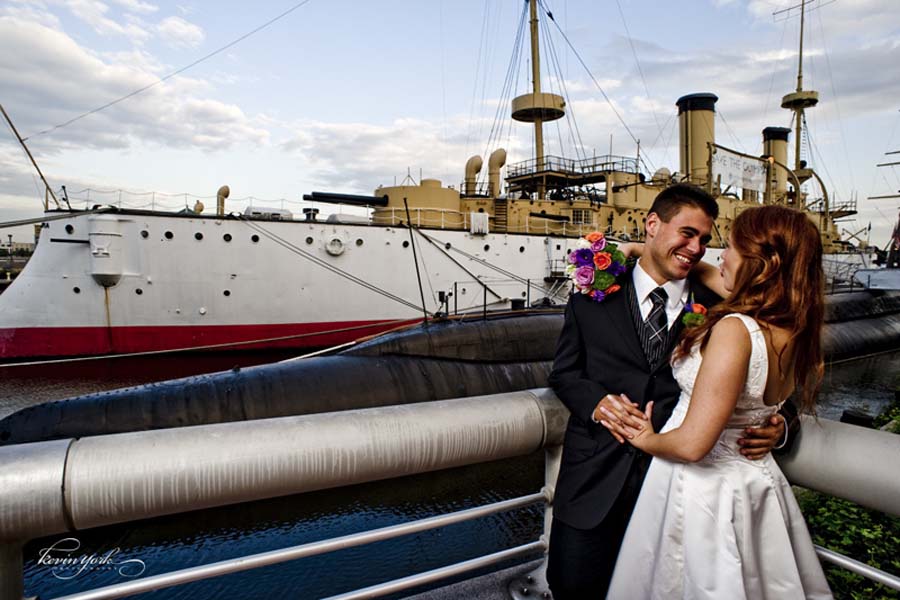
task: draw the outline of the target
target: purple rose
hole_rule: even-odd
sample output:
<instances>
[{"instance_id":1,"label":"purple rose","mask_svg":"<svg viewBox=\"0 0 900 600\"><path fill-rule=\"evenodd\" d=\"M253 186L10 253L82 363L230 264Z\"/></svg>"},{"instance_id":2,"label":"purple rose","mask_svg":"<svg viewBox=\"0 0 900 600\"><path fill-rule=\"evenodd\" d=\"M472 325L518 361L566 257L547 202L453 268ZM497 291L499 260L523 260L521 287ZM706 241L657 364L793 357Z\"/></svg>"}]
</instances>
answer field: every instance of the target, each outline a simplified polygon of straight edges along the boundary
<instances>
[{"instance_id":1,"label":"purple rose","mask_svg":"<svg viewBox=\"0 0 900 600\"><path fill-rule=\"evenodd\" d=\"M622 264L618 262L613 261L609 268L608 266L607 272L614 276L618 276L622 274L626 271L626 267Z\"/></svg>"},{"instance_id":2,"label":"purple rose","mask_svg":"<svg viewBox=\"0 0 900 600\"><path fill-rule=\"evenodd\" d=\"M578 249L572 252L570 256L574 255L574 259L571 260L572 263L580 267L589 266L593 267L593 252L589 249Z\"/></svg>"},{"instance_id":3,"label":"purple rose","mask_svg":"<svg viewBox=\"0 0 900 600\"><path fill-rule=\"evenodd\" d=\"M576 269L574 273L574 279L577 286L586 287L592 285L594 280L594 268L591 266L581 266Z\"/></svg>"},{"instance_id":4,"label":"purple rose","mask_svg":"<svg viewBox=\"0 0 900 600\"><path fill-rule=\"evenodd\" d=\"M591 248L590 248L592 252L600 252L604 250L607 244L606 238L602 238L592 243Z\"/></svg>"},{"instance_id":5,"label":"purple rose","mask_svg":"<svg viewBox=\"0 0 900 600\"><path fill-rule=\"evenodd\" d=\"M592 297L593 301L598 303L603 301L606 297L606 293L600 290L594 290Z\"/></svg>"}]
</instances>

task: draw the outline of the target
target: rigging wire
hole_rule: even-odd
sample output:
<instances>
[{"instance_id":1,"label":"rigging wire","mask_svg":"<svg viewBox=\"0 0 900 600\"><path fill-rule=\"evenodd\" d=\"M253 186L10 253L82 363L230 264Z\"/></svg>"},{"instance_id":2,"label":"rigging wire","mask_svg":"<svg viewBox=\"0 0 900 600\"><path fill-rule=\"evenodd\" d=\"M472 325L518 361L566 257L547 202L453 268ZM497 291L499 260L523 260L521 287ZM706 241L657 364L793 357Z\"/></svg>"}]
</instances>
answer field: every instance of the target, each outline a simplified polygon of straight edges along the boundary
<instances>
[{"instance_id":1,"label":"rigging wire","mask_svg":"<svg viewBox=\"0 0 900 600\"><path fill-rule=\"evenodd\" d=\"M642 68L640 61L639 61L634 42L629 30L626 19L619 0L616 0L618 11L622 21L637 68L641 78L647 99L650 104L653 117L658 131L661 129L659 120ZM651 146L648 151L653 149Z\"/></svg>"},{"instance_id":2,"label":"rigging wire","mask_svg":"<svg viewBox=\"0 0 900 600\"><path fill-rule=\"evenodd\" d=\"M88 116L102 111L130 98L140 94L196 66L234 46L285 17L310 2L312 0L303 0L268 21L219 48L152 83L138 89L96 108L83 113L69 120L33 134L22 139L26 141L31 138L47 134L72 124Z\"/></svg>"},{"instance_id":3,"label":"rigging wire","mask_svg":"<svg viewBox=\"0 0 900 600\"><path fill-rule=\"evenodd\" d=\"M718 116L722 121L732 138L741 149L744 154L748 154L741 141L734 132L725 118L724 113L720 109L716 111Z\"/></svg>"},{"instance_id":4,"label":"rigging wire","mask_svg":"<svg viewBox=\"0 0 900 600\"><path fill-rule=\"evenodd\" d=\"M479 77L482 64L488 64L482 58L487 37L487 29L490 12L490 3L485 3L482 18L482 26L479 41L479 45L475 67L475 71L469 117L469 124L466 142L466 154L469 154L471 140L472 124L474 120L476 101L479 85ZM479 117L478 135L480 138L481 132L481 120ZM482 105L483 107L485 85L482 85Z\"/></svg>"},{"instance_id":5,"label":"rigging wire","mask_svg":"<svg viewBox=\"0 0 900 600\"><path fill-rule=\"evenodd\" d=\"M575 56L605 100L614 114L632 139L635 144L639 143L638 139L629 127L611 100L588 67L583 59L559 25L555 20L549 11L548 16L559 32L561 36Z\"/></svg>"},{"instance_id":6,"label":"rigging wire","mask_svg":"<svg viewBox=\"0 0 900 600\"><path fill-rule=\"evenodd\" d=\"M824 26L820 11L817 12L824 56L828 73L838 121L838 127L840 134L844 156L852 188L856 188L855 179L848 149L837 94L834 83L833 71L831 67L829 54L826 45Z\"/></svg>"},{"instance_id":7,"label":"rigging wire","mask_svg":"<svg viewBox=\"0 0 900 600\"><path fill-rule=\"evenodd\" d=\"M239 215L237 219L249 227L271 239L283 247L296 254L325 269L341 276L352 282L394 301L413 309L418 312L424 307L404 299L365 280L330 264L281 237L269 231L260 225Z\"/></svg>"},{"instance_id":8,"label":"rigging wire","mask_svg":"<svg viewBox=\"0 0 900 600\"><path fill-rule=\"evenodd\" d=\"M565 112L566 119L569 124L570 137L578 159L582 160L586 158L585 146L575 116L574 107L573 103L569 103L568 108ZM555 67L558 78L561 83L562 94L564 98L570 98L562 68L556 48L549 35L549 27L544 28L547 38L547 44L551 60L551 65Z\"/></svg>"}]
</instances>

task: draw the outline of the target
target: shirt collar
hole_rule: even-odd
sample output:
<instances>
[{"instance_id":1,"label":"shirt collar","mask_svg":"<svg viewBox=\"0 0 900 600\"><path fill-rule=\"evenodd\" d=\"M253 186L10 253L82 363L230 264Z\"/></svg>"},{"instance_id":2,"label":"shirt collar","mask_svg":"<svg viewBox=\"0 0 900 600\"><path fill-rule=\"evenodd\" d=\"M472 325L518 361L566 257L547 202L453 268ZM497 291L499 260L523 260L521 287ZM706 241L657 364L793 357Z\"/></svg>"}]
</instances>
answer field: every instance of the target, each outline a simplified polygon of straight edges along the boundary
<instances>
[{"instance_id":1,"label":"shirt collar","mask_svg":"<svg viewBox=\"0 0 900 600\"><path fill-rule=\"evenodd\" d=\"M633 280L637 299L639 304L643 303L652 291L658 287L662 287L666 292L668 296L667 305L673 307L678 303L684 304L687 300L688 290L687 279L673 280L666 281L662 286L658 285L650 275L642 268L639 258L633 270Z\"/></svg>"}]
</instances>

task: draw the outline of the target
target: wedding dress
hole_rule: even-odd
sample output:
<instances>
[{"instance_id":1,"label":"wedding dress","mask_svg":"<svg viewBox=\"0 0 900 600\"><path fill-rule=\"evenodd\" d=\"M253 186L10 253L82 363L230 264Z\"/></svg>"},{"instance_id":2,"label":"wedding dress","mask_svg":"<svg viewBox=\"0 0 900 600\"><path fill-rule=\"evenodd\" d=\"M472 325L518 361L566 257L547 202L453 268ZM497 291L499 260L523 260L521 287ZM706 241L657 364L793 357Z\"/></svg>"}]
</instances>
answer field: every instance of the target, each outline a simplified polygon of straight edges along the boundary
<instances>
[{"instance_id":1,"label":"wedding dress","mask_svg":"<svg viewBox=\"0 0 900 600\"><path fill-rule=\"evenodd\" d=\"M788 483L772 456L752 461L741 456L737 442L745 427L760 425L780 408L763 404L768 369L766 342L758 324L748 315L732 314L726 316L740 318L750 332L752 348L746 384L723 433L707 456L697 463L682 463L653 458L624 539L607 599L616 600L649 599L747 599L832 598L801 512ZM673 372L682 392L678 403L662 432L674 429L683 422L702 359L697 346L690 355L674 363Z\"/></svg>"}]
</instances>

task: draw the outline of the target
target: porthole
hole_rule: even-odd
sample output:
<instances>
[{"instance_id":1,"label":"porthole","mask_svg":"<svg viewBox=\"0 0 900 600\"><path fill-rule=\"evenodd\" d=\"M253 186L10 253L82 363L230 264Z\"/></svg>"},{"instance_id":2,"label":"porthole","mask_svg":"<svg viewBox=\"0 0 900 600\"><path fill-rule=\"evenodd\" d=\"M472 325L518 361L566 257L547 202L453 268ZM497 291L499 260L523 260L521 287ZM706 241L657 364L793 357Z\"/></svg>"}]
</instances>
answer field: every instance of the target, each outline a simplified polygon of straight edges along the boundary
<instances>
[{"instance_id":1,"label":"porthole","mask_svg":"<svg viewBox=\"0 0 900 600\"><path fill-rule=\"evenodd\" d=\"M135 292L137 295L141 295L143 294L143 290L141 288L137 288L135 291Z\"/></svg>"},{"instance_id":2,"label":"porthole","mask_svg":"<svg viewBox=\"0 0 900 600\"><path fill-rule=\"evenodd\" d=\"M521 294L521 295L523 298L527 297L526 291L525 293L524 290Z\"/></svg>"},{"instance_id":3,"label":"porthole","mask_svg":"<svg viewBox=\"0 0 900 600\"><path fill-rule=\"evenodd\" d=\"M484 208L479 208L478 211L480 213L484 213Z\"/></svg>"},{"instance_id":4,"label":"porthole","mask_svg":"<svg viewBox=\"0 0 900 600\"><path fill-rule=\"evenodd\" d=\"M357 239L355 243L356 243L357 246L362 246L364 243L365 242L361 239Z\"/></svg>"},{"instance_id":5,"label":"porthole","mask_svg":"<svg viewBox=\"0 0 900 600\"><path fill-rule=\"evenodd\" d=\"M173 239L174 236L172 232L171 231L167 231L164 233L164 237L169 240Z\"/></svg>"},{"instance_id":6,"label":"porthole","mask_svg":"<svg viewBox=\"0 0 900 600\"><path fill-rule=\"evenodd\" d=\"M407 241L403 241L403 245L402 243L403 248L408 248L409 246L409 242Z\"/></svg>"},{"instance_id":7,"label":"porthole","mask_svg":"<svg viewBox=\"0 0 900 600\"><path fill-rule=\"evenodd\" d=\"M258 243L260 238L259 237L258 235L254 234L255 235L251 236L251 241L254 243Z\"/></svg>"},{"instance_id":8,"label":"porthole","mask_svg":"<svg viewBox=\"0 0 900 600\"><path fill-rule=\"evenodd\" d=\"M447 242L446 244L445 242L445 249L449 250L451 247L451 243Z\"/></svg>"},{"instance_id":9,"label":"porthole","mask_svg":"<svg viewBox=\"0 0 900 600\"><path fill-rule=\"evenodd\" d=\"M65 227L65 231L69 234L71 234L74 232L74 228L71 224L67 224Z\"/></svg>"},{"instance_id":10,"label":"porthole","mask_svg":"<svg viewBox=\"0 0 900 600\"><path fill-rule=\"evenodd\" d=\"M556 249L557 251L561 249L561 245L557 244L556 247Z\"/></svg>"},{"instance_id":11,"label":"porthole","mask_svg":"<svg viewBox=\"0 0 900 600\"><path fill-rule=\"evenodd\" d=\"M485 252L488 252L490 250L490 246L486 244L483 249L484 249Z\"/></svg>"},{"instance_id":12,"label":"porthole","mask_svg":"<svg viewBox=\"0 0 900 600\"><path fill-rule=\"evenodd\" d=\"M307 237L305 241L309 245L313 244L314 240L313 237Z\"/></svg>"},{"instance_id":13,"label":"porthole","mask_svg":"<svg viewBox=\"0 0 900 600\"><path fill-rule=\"evenodd\" d=\"M230 290L224 290L223 294L225 297L229 297L231 294Z\"/></svg>"},{"instance_id":14,"label":"porthole","mask_svg":"<svg viewBox=\"0 0 900 600\"><path fill-rule=\"evenodd\" d=\"M519 251L520 253L524 253L525 252L525 248L524 246L520 246Z\"/></svg>"},{"instance_id":15,"label":"porthole","mask_svg":"<svg viewBox=\"0 0 900 600\"><path fill-rule=\"evenodd\" d=\"M200 241L201 240L203 239L203 234L200 232L196 232L194 236L196 240Z\"/></svg>"},{"instance_id":16,"label":"porthole","mask_svg":"<svg viewBox=\"0 0 900 600\"><path fill-rule=\"evenodd\" d=\"M76 287L73 288L73 292L76 294L79 294L81 292L80 288L76 286Z\"/></svg>"},{"instance_id":17,"label":"porthole","mask_svg":"<svg viewBox=\"0 0 900 600\"><path fill-rule=\"evenodd\" d=\"M142 230L140 233L141 237L145 239L149 237L149 231L145 230Z\"/></svg>"},{"instance_id":18,"label":"porthole","mask_svg":"<svg viewBox=\"0 0 900 600\"><path fill-rule=\"evenodd\" d=\"M228 233L227 233L223 235L223 239L225 242L229 242L232 241L232 235Z\"/></svg>"}]
</instances>

